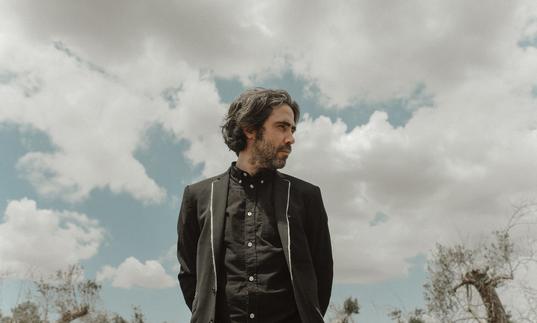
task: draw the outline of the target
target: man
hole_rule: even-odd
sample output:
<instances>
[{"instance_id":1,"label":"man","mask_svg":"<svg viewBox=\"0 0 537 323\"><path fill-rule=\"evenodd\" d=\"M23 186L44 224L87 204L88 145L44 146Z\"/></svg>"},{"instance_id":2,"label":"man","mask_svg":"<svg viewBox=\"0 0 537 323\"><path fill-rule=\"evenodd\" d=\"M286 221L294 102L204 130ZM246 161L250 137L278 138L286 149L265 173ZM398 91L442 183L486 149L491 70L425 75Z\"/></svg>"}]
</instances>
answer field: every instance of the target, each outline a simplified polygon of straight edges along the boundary
<instances>
[{"instance_id":1,"label":"man","mask_svg":"<svg viewBox=\"0 0 537 323\"><path fill-rule=\"evenodd\" d=\"M299 107L286 91L256 88L244 92L231 104L222 129L224 141L239 157L225 173L185 187L178 223L178 258L181 266L178 278L187 305L192 312L191 323L224 323L247 322L270 323L322 323L330 298L333 275L333 261L327 219L319 187L277 171L284 167L295 140L293 136L299 116Z\"/></svg>"}]
</instances>

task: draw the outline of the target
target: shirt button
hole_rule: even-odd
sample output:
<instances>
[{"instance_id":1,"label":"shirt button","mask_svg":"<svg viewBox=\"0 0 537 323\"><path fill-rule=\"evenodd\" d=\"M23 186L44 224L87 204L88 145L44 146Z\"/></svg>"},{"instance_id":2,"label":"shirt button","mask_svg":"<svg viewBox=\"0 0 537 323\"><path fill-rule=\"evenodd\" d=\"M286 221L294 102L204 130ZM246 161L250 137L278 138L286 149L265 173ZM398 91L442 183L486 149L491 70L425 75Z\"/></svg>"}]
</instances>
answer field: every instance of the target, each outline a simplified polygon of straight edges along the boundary
<instances>
[{"instance_id":1,"label":"shirt button","mask_svg":"<svg viewBox=\"0 0 537 323\"><path fill-rule=\"evenodd\" d=\"M252 188L253 190L254 186L253 184L252 184L250 184L250 188Z\"/></svg>"},{"instance_id":2,"label":"shirt button","mask_svg":"<svg viewBox=\"0 0 537 323\"><path fill-rule=\"evenodd\" d=\"M264 182L264 180L261 180L260 183L263 184Z\"/></svg>"},{"instance_id":3,"label":"shirt button","mask_svg":"<svg viewBox=\"0 0 537 323\"><path fill-rule=\"evenodd\" d=\"M255 318L255 314L254 313L250 313L250 315L249 315L251 319Z\"/></svg>"},{"instance_id":4,"label":"shirt button","mask_svg":"<svg viewBox=\"0 0 537 323\"><path fill-rule=\"evenodd\" d=\"M249 242L247 243L248 247L252 247L253 243L251 242Z\"/></svg>"},{"instance_id":5,"label":"shirt button","mask_svg":"<svg viewBox=\"0 0 537 323\"><path fill-rule=\"evenodd\" d=\"M247 176L247 174L245 173L243 173L243 176Z\"/></svg>"},{"instance_id":6,"label":"shirt button","mask_svg":"<svg viewBox=\"0 0 537 323\"><path fill-rule=\"evenodd\" d=\"M250 282L254 281L254 277L252 276L250 276L249 279Z\"/></svg>"},{"instance_id":7,"label":"shirt button","mask_svg":"<svg viewBox=\"0 0 537 323\"><path fill-rule=\"evenodd\" d=\"M242 180L239 180L239 183L242 183Z\"/></svg>"},{"instance_id":8,"label":"shirt button","mask_svg":"<svg viewBox=\"0 0 537 323\"><path fill-rule=\"evenodd\" d=\"M250 210L247 214L248 216L252 216L252 212Z\"/></svg>"}]
</instances>

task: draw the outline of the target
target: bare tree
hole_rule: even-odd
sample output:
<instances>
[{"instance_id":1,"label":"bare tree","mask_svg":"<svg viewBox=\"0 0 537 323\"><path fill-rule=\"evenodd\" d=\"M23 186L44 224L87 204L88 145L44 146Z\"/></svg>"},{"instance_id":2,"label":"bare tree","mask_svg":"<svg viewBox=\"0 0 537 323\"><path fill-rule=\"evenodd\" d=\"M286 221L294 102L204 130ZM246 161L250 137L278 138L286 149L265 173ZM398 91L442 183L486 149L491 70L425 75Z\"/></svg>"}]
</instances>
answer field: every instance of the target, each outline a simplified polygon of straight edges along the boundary
<instances>
[{"instance_id":1,"label":"bare tree","mask_svg":"<svg viewBox=\"0 0 537 323\"><path fill-rule=\"evenodd\" d=\"M81 321L85 323L129 323L129 322L118 314L114 313L110 313L106 311L94 311L96 312L91 312L87 315L81 318Z\"/></svg>"},{"instance_id":2,"label":"bare tree","mask_svg":"<svg viewBox=\"0 0 537 323\"><path fill-rule=\"evenodd\" d=\"M348 323L355 322L353 318L354 315L359 314L360 306L356 298L348 297L343 303L342 307L332 304L331 306L331 310L334 314L335 317L332 318L330 322L333 323Z\"/></svg>"},{"instance_id":3,"label":"bare tree","mask_svg":"<svg viewBox=\"0 0 537 323\"><path fill-rule=\"evenodd\" d=\"M141 307L136 305L132 307L132 316L130 320L128 320L116 313L111 313L107 311L93 311L87 315L81 318L81 321L85 323L145 323L146 321L145 316L142 311Z\"/></svg>"},{"instance_id":4,"label":"bare tree","mask_svg":"<svg viewBox=\"0 0 537 323\"><path fill-rule=\"evenodd\" d=\"M11 309L12 315L11 317L3 317L0 314L0 322L3 323L47 323L40 318L39 310L38 306L34 303L30 301L26 301L17 305Z\"/></svg>"},{"instance_id":5,"label":"bare tree","mask_svg":"<svg viewBox=\"0 0 537 323\"><path fill-rule=\"evenodd\" d=\"M47 318L49 309L52 306L59 315L58 323L67 323L75 320L88 314L98 298L101 286L94 281L83 277L83 271L80 265L73 265L65 270L58 270L55 275L46 280L42 279L35 282L41 301L45 310L45 319Z\"/></svg>"},{"instance_id":6,"label":"bare tree","mask_svg":"<svg viewBox=\"0 0 537 323\"><path fill-rule=\"evenodd\" d=\"M425 312L421 309L417 308L412 311L413 312L407 313L403 313L403 311L399 309L395 309L391 311L388 315L397 323L425 323L424 316Z\"/></svg>"},{"instance_id":7,"label":"bare tree","mask_svg":"<svg viewBox=\"0 0 537 323\"><path fill-rule=\"evenodd\" d=\"M140 307L141 306L133 306L133 317L132 322L135 323L144 323L145 321L145 316L142 311Z\"/></svg>"},{"instance_id":8,"label":"bare tree","mask_svg":"<svg viewBox=\"0 0 537 323\"><path fill-rule=\"evenodd\" d=\"M8 317L0 311L0 323L49 323L49 319L54 318L57 323L79 322L84 323L143 323L147 321L140 306L132 306L132 319L126 319L116 313L111 313L104 308L99 296L101 287L95 280L85 278L81 265L75 264L63 270L59 270L52 275L42 277L38 280L33 280L34 288L27 287L21 290L26 294L27 301L16 305L11 309L12 315ZM9 275L0 271L0 281ZM0 293L2 288L0 283Z\"/></svg>"},{"instance_id":9,"label":"bare tree","mask_svg":"<svg viewBox=\"0 0 537 323\"><path fill-rule=\"evenodd\" d=\"M109 322L114 323L128 323L128 321L124 319L124 318L117 314L114 314L112 317L111 321Z\"/></svg>"},{"instance_id":10,"label":"bare tree","mask_svg":"<svg viewBox=\"0 0 537 323\"><path fill-rule=\"evenodd\" d=\"M527 224L522 221L533 210L529 205L516 208L505 229L493 232L492 238L488 241L484 241L475 247L470 247L464 244L456 244L452 246L437 245L428 264L429 281L425 286L425 296L428 310L443 322L472 322L505 323L511 322L510 315L499 297L497 289L513 280L516 270L523 264L534 259L532 248L517 248L512 240L512 232L515 227L521 224Z\"/></svg>"}]
</instances>

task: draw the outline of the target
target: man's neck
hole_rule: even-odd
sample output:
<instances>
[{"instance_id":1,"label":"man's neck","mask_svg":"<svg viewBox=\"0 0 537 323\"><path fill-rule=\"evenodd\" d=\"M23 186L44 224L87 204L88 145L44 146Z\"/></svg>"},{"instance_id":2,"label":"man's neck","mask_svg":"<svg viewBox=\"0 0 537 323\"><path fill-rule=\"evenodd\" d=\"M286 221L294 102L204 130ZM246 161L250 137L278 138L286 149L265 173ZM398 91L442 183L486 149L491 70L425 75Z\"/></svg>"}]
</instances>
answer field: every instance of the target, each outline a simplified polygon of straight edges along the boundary
<instances>
[{"instance_id":1,"label":"man's neck","mask_svg":"<svg viewBox=\"0 0 537 323\"><path fill-rule=\"evenodd\" d=\"M249 175L254 176L260 169L261 168L257 165L251 164L250 161L251 159L246 152L240 152L236 163L236 167L237 167L243 171L247 172Z\"/></svg>"}]
</instances>

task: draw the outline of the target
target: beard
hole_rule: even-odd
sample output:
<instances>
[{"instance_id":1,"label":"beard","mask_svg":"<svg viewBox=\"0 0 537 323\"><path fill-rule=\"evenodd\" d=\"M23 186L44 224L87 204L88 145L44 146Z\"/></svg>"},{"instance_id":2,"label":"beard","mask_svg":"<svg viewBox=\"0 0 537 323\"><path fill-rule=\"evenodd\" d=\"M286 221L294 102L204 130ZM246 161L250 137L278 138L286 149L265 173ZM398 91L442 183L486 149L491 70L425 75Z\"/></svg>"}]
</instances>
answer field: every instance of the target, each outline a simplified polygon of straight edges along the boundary
<instances>
[{"instance_id":1,"label":"beard","mask_svg":"<svg viewBox=\"0 0 537 323\"><path fill-rule=\"evenodd\" d=\"M256 138L254 143L252 155L250 163L254 165L258 165L260 168L273 169L280 169L285 166L288 155L291 151L291 145L285 145L275 146L270 143L271 142L265 141L262 136L261 138ZM278 153L283 151L289 153L284 155L279 158Z\"/></svg>"}]
</instances>

